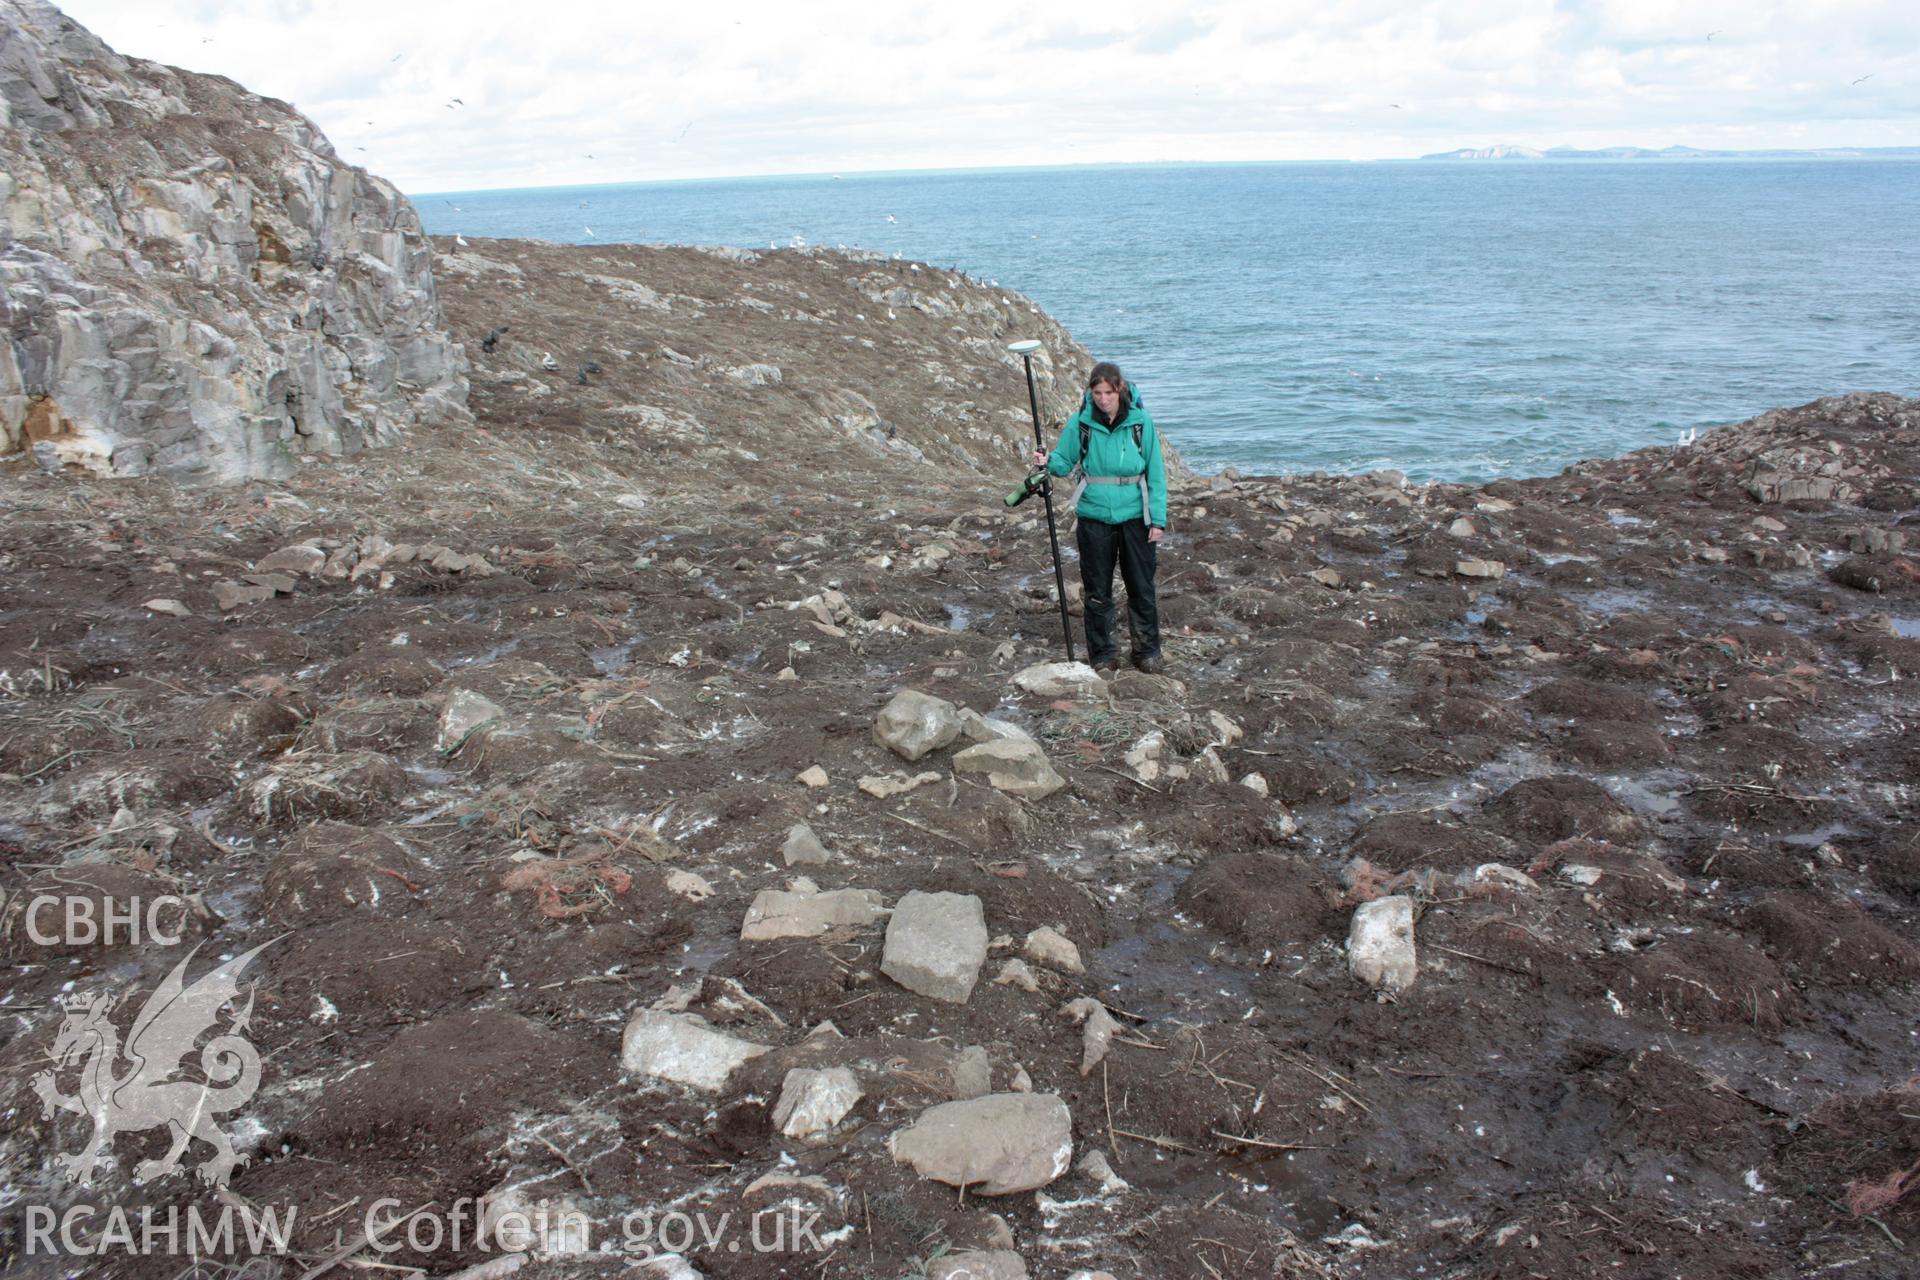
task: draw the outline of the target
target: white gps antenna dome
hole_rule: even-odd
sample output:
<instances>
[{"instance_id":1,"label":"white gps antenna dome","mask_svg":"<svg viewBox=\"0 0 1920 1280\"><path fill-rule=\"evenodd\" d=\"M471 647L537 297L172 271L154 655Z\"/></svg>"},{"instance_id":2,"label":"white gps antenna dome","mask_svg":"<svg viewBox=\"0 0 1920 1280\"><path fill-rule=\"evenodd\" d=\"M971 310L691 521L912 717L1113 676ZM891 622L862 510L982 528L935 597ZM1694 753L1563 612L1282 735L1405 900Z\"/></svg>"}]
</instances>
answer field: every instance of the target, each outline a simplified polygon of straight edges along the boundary
<instances>
[{"instance_id":1,"label":"white gps antenna dome","mask_svg":"<svg viewBox=\"0 0 1920 1280\"><path fill-rule=\"evenodd\" d=\"M1010 352L1023 355L1028 355L1040 349L1042 345L1040 341L1028 339L1009 343L1007 348Z\"/></svg>"}]
</instances>

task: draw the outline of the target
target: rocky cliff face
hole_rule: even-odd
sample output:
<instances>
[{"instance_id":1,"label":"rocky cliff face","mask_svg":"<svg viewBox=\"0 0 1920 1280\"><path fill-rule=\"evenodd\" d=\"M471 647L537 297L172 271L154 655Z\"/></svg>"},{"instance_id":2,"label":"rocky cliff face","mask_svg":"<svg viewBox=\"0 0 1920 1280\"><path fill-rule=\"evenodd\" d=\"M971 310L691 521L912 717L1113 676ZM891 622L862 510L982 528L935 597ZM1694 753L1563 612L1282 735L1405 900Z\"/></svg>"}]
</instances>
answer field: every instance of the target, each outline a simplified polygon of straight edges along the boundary
<instances>
[{"instance_id":1,"label":"rocky cliff face","mask_svg":"<svg viewBox=\"0 0 1920 1280\"><path fill-rule=\"evenodd\" d=\"M301 454L343 454L394 441L406 426L468 423L465 355L444 332L430 269L432 253L413 208L393 186L340 160L313 124L285 104L251 95L230 81L121 57L51 6L35 0L0 0L0 353L0 454L29 448L42 467L112 475L162 474L227 479L284 474Z\"/></svg>"}]
</instances>

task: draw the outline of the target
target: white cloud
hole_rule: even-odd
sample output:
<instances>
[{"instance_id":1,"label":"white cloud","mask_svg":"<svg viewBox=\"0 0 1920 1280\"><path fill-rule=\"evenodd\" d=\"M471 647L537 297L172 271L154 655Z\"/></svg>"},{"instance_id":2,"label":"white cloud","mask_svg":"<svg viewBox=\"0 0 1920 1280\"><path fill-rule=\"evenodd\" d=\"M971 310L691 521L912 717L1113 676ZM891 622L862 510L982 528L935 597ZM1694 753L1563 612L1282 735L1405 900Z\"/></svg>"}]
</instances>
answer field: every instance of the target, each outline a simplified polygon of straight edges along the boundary
<instances>
[{"instance_id":1,"label":"white cloud","mask_svg":"<svg viewBox=\"0 0 1920 1280\"><path fill-rule=\"evenodd\" d=\"M1374 158L1486 144L1920 145L1920 31L1902 2L1854 0L1823 6L1712 1L1682 9L1652 0L1563 5L1537 0L1245 4L1134 0L1067 8L988 0L959 5L704 0L693 5L340 0L73 0L65 9L122 52L229 76L255 91L287 99L317 121L344 156L417 191L766 173L1170 159Z\"/></svg>"}]
</instances>

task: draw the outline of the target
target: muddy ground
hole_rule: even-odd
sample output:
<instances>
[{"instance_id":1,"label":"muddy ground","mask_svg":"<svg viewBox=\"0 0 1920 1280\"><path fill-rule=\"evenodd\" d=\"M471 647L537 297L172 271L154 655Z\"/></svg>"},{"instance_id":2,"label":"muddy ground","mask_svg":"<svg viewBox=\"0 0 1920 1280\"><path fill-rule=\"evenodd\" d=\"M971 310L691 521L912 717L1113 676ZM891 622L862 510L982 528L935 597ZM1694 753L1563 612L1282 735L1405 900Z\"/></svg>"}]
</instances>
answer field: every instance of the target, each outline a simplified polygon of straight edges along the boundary
<instances>
[{"instance_id":1,"label":"muddy ground","mask_svg":"<svg viewBox=\"0 0 1920 1280\"><path fill-rule=\"evenodd\" d=\"M178 946L36 944L20 912L38 894L179 899L198 967L262 944L249 1033L264 1062L259 1095L224 1122L252 1157L231 1179L233 1203L299 1208L291 1257L247 1262L247 1274L297 1276L335 1255L375 1200L443 1206L511 1184L586 1212L600 1256L533 1262L521 1277L620 1275L622 1224L641 1211L734 1212L733 1234L683 1251L706 1277L913 1276L996 1239L1038 1276L1908 1277L1920 1220L1920 898L1914 725L1920 662L1920 404L1873 396L1827 401L1545 480L1407 488L1392 476L1196 477L1179 484L1160 574L1169 679L1123 673L1093 702L1027 697L1008 677L1061 653L1044 526L1034 505L1005 512L1026 405L1017 368L983 353L1022 331L1009 296L961 282L971 318L900 308L895 331L862 348L851 302L807 297L815 318L758 333L714 320L728 296L758 325L809 277L909 270L804 254L701 258L492 244L523 272L441 270L449 322L474 361L478 431L304 469L290 481L209 491L0 473L0 846L8 897L4 1112L9 1264L21 1274L182 1275L181 1258L25 1259L25 1205L216 1203L185 1176L130 1182L161 1137L124 1135L93 1189L69 1187L53 1166L90 1128L33 1096L73 994L123 992L123 1020L182 955ZM982 982L964 1006L921 998L878 974L882 926L760 944L736 940L749 899L804 872L823 887L978 894L994 936L1053 926L1078 943L1088 974L1039 969L1039 992ZM997 1091L1021 1073L1071 1106L1076 1154L1104 1151L1126 1190L1076 1169L1038 1193L986 1198L918 1179L888 1156L887 1136L954 1090L953 1057L983 1045ZM893 758L870 735L875 711L908 686L1020 724L1045 743L1068 788L1036 802ZM673 988L728 1031L777 1047L711 1096L620 1075L622 1027ZM1353 906L1387 891L1416 897L1419 972L1412 988L1384 1000L1349 974L1343 950ZM867 1097L825 1144L784 1139L770 1121L785 1068L821 1056L857 1064ZM821 1176L822 1252L731 1250L766 1173ZM649 330L608 342L603 299L539 294L565 254L703 305L633 306ZM348 1254L333 1274L453 1273L492 1255L450 1249ZM1081 1031L1056 1010L1090 993L1123 1024L1105 1064L1081 1076ZM911 393L935 358L978 415L915 416ZM307 542L318 553L234 608L217 601L274 553ZM440 717L459 690L491 698L504 719L449 744ZM1122 757L1155 729L1191 776L1141 779ZM798 328L823 339L781 347L779 401L739 368ZM789 869L781 845L804 820L836 860ZM855 783L901 767L941 779L881 801ZM859 386L876 422L831 423L840 385ZM668 889L677 871L706 881L704 898ZM845 1041L800 1043L823 1020Z\"/></svg>"}]
</instances>

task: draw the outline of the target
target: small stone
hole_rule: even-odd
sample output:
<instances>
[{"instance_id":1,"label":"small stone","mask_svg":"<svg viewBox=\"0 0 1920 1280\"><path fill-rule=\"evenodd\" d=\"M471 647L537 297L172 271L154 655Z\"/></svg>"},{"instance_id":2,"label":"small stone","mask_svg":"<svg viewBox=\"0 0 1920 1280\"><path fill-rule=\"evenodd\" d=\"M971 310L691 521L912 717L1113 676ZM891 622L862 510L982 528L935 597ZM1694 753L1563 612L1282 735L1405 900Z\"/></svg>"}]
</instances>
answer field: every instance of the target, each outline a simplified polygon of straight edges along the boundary
<instances>
[{"instance_id":1,"label":"small stone","mask_svg":"<svg viewBox=\"0 0 1920 1280\"><path fill-rule=\"evenodd\" d=\"M830 892L791 892L771 889L758 892L750 905L739 933L740 941L763 941L794 937L816 937L836 927L865 927L875 922L884 911L883 896L875 890L846 889Z\"/></svg>"},{"instance_id":2,"label":"small stone","mask_svg":"<svg viewBox=\"0 0 1920 1280\"><path fill-rule=\"evenodd\" d=\"M1270 797L1270 787L1265 777L1257 772L1249 772L1240 781L1240 785L1263 797Z\"/></svg>"},{"instance_id":3,"label":"small stone","mask_svg":"<svg viewBox=\"0 0 1920 1280\"><path fill-rule=\"evenodd\" d=\"M994 985L1010 985L1030 993L1035 993L1039 991L1038 981L1030 968L1024 961L1017 958L1010 958L1003 963L999 972L993 981Z\"/></svg>"},{"instance_id":4,"label":"small stone","mask_svg":"<svg viewBox=\"0 0 1920 1280\"><path fill-rule=\"evenodd\" d=\"M1465 885L1499 885L1536 892L1540 889L1538 882L1521 870L1501 864L1487 863L1478 866L1460 878Z\"/></svg>"},{"instance_id":5,"label":"small stone","mask_svg":"<svg viewBox=\"0 0 1920 1280\"><path fill-rule=\"evenodd\" d=\"M683 869L675 869L666 876L665 885L668 891L693 901L701 901L712 896L715 891L711 883L697 874Z\"/></svg>"},{"instance_id":6,"label":"small stone","mask_svg":"<svg viewBox=\"0 0 1920 1280\"><path fill-rule=\"evenodd\" d=\"M739 1065L769 1051L770 1047L734 1038L712 1029L703 1018L693 1014L679 1014L647 1009L637 1012L623 1033L621 1064L623 1070L683 1084L707 1092L718 1092Z\"/></svg>"},{"instance_id":7,"label":"small stone","mask_svg":"<svg viewBox=\"0 0 1920 1280\"><path fill-rule=\"evenodd\" d=\"M1506 570L1504 563L1496 560L1472 558L1457 561L1454 570L1457 576L1478 579L1499 579L1504 577Z\"/></svg>"},{"instance_id":8,"label":"small stone","mask_svg":"<svg viewBox=\"0 0 1920 1280\"><path fill-rule=\"evenodd\" d=\"M859 790L877 799L884 799L911 791L921 786L940 781L942 775L936 772L928 771L910 777L901 770L888 775L872 775L860 777L857 784Z\"/></svg>"},{"instance_id":9,"label":"small stone","mask_svg":"<svg viewBox=\"0 0 1920 1280\"><path fill-rule=\"evenodd\" d=\"M1115 1173L1105 1153L1097 1149L1091 1149L1085 1153L1075 1166L1076 1171L1099 1183L1101 1195L1115 1195L1130 1189L1130 1184Z\"/></svg>"},{"instance_id":10,"label":"small stone","mask_svg":"<svg viewBox=\"0 0 1920 1280\"><path fill-rule=\"evenodd\" d=\"M796 682L799 678L797 671L792 666L787 666L782 668L776 677L776 681L781 682Z\"/></svg>"},{"instance_id":11,"label":"small stone","mask_svg":"<svg viewBox=\"0 0 1920 1280\"><path fill-rule=\"evenodd\" d=\"M970 709L963 709L959 712L962 736L972 743L983 743L1001 739L1027 741L1033 741L1032 736L1017 726L1002 720L985 717Z\"/></svg>"},{"instance_id":12,"label":"small stone","mask_svg":"<svg viewBox=\"0 0 1920 1280\"><path fill-rule=\"evenodd\" d=\"M455 691L448 700L440 718L435 748L442 756L456 752L479 730L487 725L504 722L505 713L499 705L475 691L463 688Z\"/></svg>"},{"instance_id":13,"label":"small stone","mask_svg":"<svg viewBox=\"0 0 1920 1280\"><path fill-rule=\"evenodd\" d=\"M894 1134L888 1145L896 1161L911 1164L918 1176L987 1195L1013 1194L1043 1187L1067 1171L1072 1157L1071 1114L1058 1095L1008 1093L930 1106L911 1126Z\"/></svg>"},{"instance_id":14,"label":"small stone","mask_svg":"<svg viewBox=\"0 0 1920 1280\"><path fill-rule=\"evenodd\" d=\"M1753 527L1765 532L1780 533L1786 531L1787 527L1784 523L1774 518L1766 516L1760 516L1751 521Z\"/></svg>"},{"instance_id":15,"label":"small stone","mask_svg":"<svg viewBox=\"0 0 1920 1280\"><path fill-rule=\"evenodd\" d=\"M249 605L271 600L275 594L272 588L251 584L237 583L227 580L214 583L213 589L217 605L222 611L227 612Z\"/></svg>"},{"instance_id":16,"label":"small stone","mask_svg":"<svg viewBox=\"0 0 1920 1280\"><path fill-rule=\"evenodd\" d=\"M1217 710L1210 710L1207 715L1208 723L1214 734L1214 745L1229 748L1244 737L1244 730L1234 721Z\"/></svg>"},{"instance_id":17,"label":"small stone","mask_svg":"<svg viewBox=\"0 0 1920 1280\"><path fill-rule=\"evenodd\" d=\"M1122 757L1122 761L1141 782L1150 784L1160 777L1167 750L1166 734L1159 730L1152 730L1136 741Z\"/></svg>"},{"instance_id":18,"label":"small stone","mask_svg":"<svg viewBox=\"0 0 1920 1280\"><path fill-rule=\"evenodd\" d=\"M952 766L956 775L985 774L987 782L996 789L1025 799L1042 799L1064 789L1066 782L1053 767L1041 747L1036 742L1002 739L969 747L954 756Z\"/></svg>"},{"instance_id":19,"label":"small stone","mask_svg":"<svg viewBox=\"0 0 1920 1280\"><path fill-rule=\"evenodd\" d=\"M1340 589L1344 584L1344 577L1337 570L1330 568L1320 568L1311 571L1308 575L1312 580L1331 589Z\"/></svg>"},{"instance_id":20,"label":"small stone","mask_svg":"<svg viewBox=\"0 0 1920 1280\"><path fill-rule=\"evenodd\" d=\"M829 778L825 770L817 765L813 765L796 776L796 781L811 789L817 789L829 785Z\"/></svg>"},{"instance_id":21,"label":"small stone","mask_svg":"<svg viewBox=\"0 0 1920 1280\"><path fill-rule=\"evenodd\" d=\"M782 850L785 865L825 865L834 861L833 855L827 850L810 827L804 823L798 823L791 826Z\"/></svg>"},{"instance_id":22,"label":"small stone","mask_svg":"<svg viewBox=\"0 0 1920 1280\"><path fill-rule=\"evenodd\" d=\"M875 742L911 762L950 744L961 734L961 723L957 708L951 702L911 689L899 690L878 715L872 728Z\"/></svg>"},{"instance_id":23,"label":"small stone","mask_svg":"<svg viewBox=\"0 0 1920 1280\"><path fill-rule=\"evenodd\" d=\"M254 571L260 573L282 572L312 576L318 574L327 561L327 554L315 544L298 544L277 550L254 565Z\"/></svg>"},{"instance_id":24,"label":"small stone","mask_svg":"<svg viewBox=\"0 0 1920 1280\"><path fill-rule=\"evenodd\" d=\"M1105 698L1105 686L1100 677L1090 666L1081 662L1049 662L1027 667L1012 677L1013 683L1028 693L1045 698L1071 698L1098 700Z\"/></svg>"},{"instance_id":25,"label":"small stone","mask_svg":"<svg viewBox=\"0 0 1920 1280\"><path fill-rule=\"evenodd\" d=\"M1227 784L1230 780L1230 774L1213 746L1208 746L1195 758L1192 772L1203 781L1218 784Z\"/></svg>"},{"instance_id":26,"label":"small stone","mask_svg":"<svg viewBox=\"0 0 1920 1280\"><path fill-rule=\"evenodd\" d=\"M1465 517L1458 517L1450 524L1447 530L1448 535L1457 538L1465 539L1477 536L1478 531L1473 522Z\"/></svg>"},{"instance_id":27,"label":"small stone","mask_svg":"<svg viewBox=\"0 0 1920 1280\"><path fill-rule=\"evenodd\" d=\"M967 1047L953 1058L949 1068L953 1096L957 1099L967 1099L985 1096L991 1092L991 1068L989 1056L983 1046L974 1045Z\"/></svg>"},{"instance_id":28,"label":"small stone","mask_svg":"<svg viewBox=\"0 0 1920 1280\"><path fill-rule=\"evenodd\" d=\"M930 1264L925 1271L926 1280L1029 1280L1029 1273L1020 1254L1007 1250L963 1250L941 1256Z\"/></svg>"},{"instance_id":29,"label":"small stone","mask_svg":"<svg viewBox=\"0 0 1920 1280\"><path fill-rule=\"evenodd\" d=\"M785 1136L804 1139L829 1131L844 1119L864 1096L854 1072L845 1066L823 1069L798 1068L787 1071L778 1103L773 1114L773 1124Z\"/></svg>"},{"instance_id":30,"label":"small stone","mask_svg":"<svg viewBox=\"0 0 1920 1280\"><path fill-rule=\"evenodd\" d=\"M243 580L255 585L268 588L278 595L292 595L296 589L296 583L293 577L283 573L269 573L253 572L241 575Z\"/></svg>"},{"instance_id":31,"label":"small stone","mask_svg":"<svg viewBox=\"0 0 1920 1280\"><path fill-rule=\"evenodd\" d=\"M145 602L142 607L152 612L178 618L187 618L193 616L190 610L178 600L167 598L157 598Z\"/></svg>"},{"instance_id":32,"label":"small stone","mask_svg":"<svg viewBox=\"0 0 1920 1280\"><path fill-rule=\"evenodd\" d=\"M1076 945L1069 939L1051 927L1041 927L1030 932L1025 939L1023 950L1027 958L1038 964L1072 974L1084 974L1085 969Z\"/></svg>"},{"instance_id":33,"label":"small stone","mask_svg":"<svg viewBox=\"0 0 1920 1280\"><path fill-rule=\"evenodd\" d=\"M885 975L917 994L954 1003L965 1003L972 993L987 953L988 937L981 900L975 896L945 892L929 893L914 891L903 896L896 904L886 933L881 968Z\"/></svg>"},{"instance_id":34,"label":"small stone","mask_svg":"<svg viewBox=\"0 0 1920 1280\"><path fill-rule=\"evenodd\" d=\"M1033 1088L1033 1082L1029 1074L1024 1067L1016 1069L1010 1082L1011 1091L1022 1093L1030 1093Z\"/></svg>"},{"instance_id":35,"label":"small stone","mask_svg":"<svg viewBox=\"0 0 1920 1280\"><path fill-rule=\"evenodd\" d=\"M1726 564L1730 558L1729 553L1723 548L1710 546L1701 549L1697 554L1697 558L1704 563L1715 564Z\"/></svg>"},{"instance_id":36,"label":"small stone","mask_svg":"<svg viewBox=\"0 0 1920 1280\"><path fill-rule=\"evenodd\" d=\"M1369 985L1390 994L1402 991L1411 986L1417 974L1412 899L1404 895L1393 895L1365 903L1355 910L1351 921L1348 947L1350 972Z\"/></svg>"}]
</instances>

